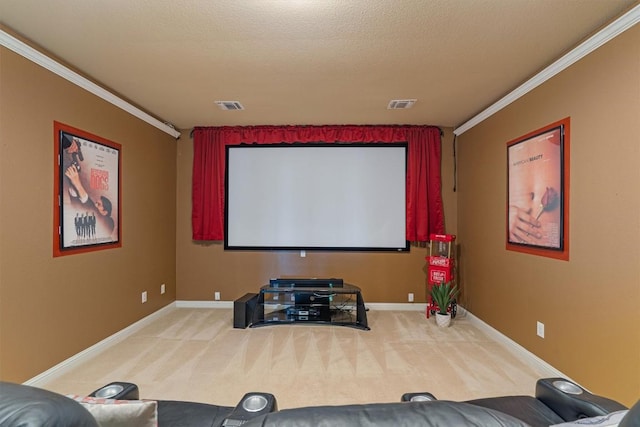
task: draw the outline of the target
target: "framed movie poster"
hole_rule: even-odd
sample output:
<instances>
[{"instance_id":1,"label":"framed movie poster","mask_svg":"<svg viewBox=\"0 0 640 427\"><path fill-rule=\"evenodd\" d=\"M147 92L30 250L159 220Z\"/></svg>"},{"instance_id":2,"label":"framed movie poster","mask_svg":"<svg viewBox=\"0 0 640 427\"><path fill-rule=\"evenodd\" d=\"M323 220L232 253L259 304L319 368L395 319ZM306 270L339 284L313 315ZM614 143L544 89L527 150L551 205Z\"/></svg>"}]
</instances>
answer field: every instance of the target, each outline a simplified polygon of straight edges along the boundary
<instances>
[{"instance_id":1,"label":"framed movie poster","mask_svg":"<svg viewBox=\"0 0 640 427\"><path fill-rule=\"evenodd\" d=\"M54 156L54 239L53 250L54 256L60 256L117 247L121 247L120 225L121 217L121 179L120 175L121 159L121 145L58 122L54 122L54 141L55 145Z\"/></svg>"},{"instance_id":2,"label":"framed movie poster","mask_svg":"<svg viewBox=\"0 0 640 427\"><path fill-rule=\"evenodd\" d=\"M508 172L506 249L564 260L569 258L568 220L569 200L569 129L570 119L566 118L518 138L507 143L507 156Z\"/></svg>"}]
</instances>

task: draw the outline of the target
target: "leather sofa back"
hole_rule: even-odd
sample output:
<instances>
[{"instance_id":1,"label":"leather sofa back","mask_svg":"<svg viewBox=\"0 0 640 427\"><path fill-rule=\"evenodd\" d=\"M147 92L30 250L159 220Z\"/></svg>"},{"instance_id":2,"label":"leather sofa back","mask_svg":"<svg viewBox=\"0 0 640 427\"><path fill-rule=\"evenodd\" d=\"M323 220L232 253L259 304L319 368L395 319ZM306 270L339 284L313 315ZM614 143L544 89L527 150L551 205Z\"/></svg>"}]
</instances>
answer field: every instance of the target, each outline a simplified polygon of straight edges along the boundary
<instances>
[{"instance_id":1,"label":"leather sofa back","mask_svg":"<svg viewBox=\"0 0 640 427\"><path fill-rule=\"evenodd\" d=\"M38 388L6 382L0 382L0 426L40 427L98 427L98 424L92 415L80 404L62 395Z\"/></svg>"},{"instance_id":2,"label":"leather sofa back","mask_svg":"<svg viewBox=\"0 0 640 427\"><path fill-rule=\"evenodd\" d=\"M524 427L529 425L508 415L489 409L465 403L445 401L423 402L384 403L376 404L310 407L280 410L252 420L243 425L243 427L332 427L338 426L397 427L410 427L418 426L425 427L444 427L473 425L487 427Z\"/></svg>"}]
</instances>

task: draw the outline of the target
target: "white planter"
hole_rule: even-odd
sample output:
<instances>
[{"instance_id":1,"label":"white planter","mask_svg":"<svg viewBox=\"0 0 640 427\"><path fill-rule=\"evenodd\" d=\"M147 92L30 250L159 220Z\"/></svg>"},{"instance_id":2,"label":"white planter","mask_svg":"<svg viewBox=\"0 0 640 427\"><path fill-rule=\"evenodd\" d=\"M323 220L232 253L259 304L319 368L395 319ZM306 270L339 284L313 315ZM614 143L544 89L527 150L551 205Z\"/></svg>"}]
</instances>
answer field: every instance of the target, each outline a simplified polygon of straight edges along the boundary
<instances>
[{"instance_id":1,"label":"white planter","mask_svg":"<svg viewBox=\"0 0 640 427\"><path fill-rule=\"evenodd\" d=\"M436 314L436 322L438 326L443 327L449 327L451 322L451 316L449 313L445 314L440 314L438 311Z\"/></svg>"}]
</instances>

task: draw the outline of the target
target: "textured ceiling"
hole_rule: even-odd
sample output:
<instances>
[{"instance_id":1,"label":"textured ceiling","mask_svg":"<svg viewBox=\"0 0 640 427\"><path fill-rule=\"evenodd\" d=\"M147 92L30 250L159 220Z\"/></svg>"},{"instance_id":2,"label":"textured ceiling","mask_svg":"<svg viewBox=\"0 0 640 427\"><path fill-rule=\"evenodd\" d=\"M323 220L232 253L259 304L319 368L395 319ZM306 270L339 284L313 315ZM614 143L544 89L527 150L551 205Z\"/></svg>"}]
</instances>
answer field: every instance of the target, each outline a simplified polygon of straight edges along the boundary
<instances>
[{"instance_id":1,"label":"textured ceiling","mask_svg":"<svg viewBox=\"0 0 640 427\"><path fill-rule=\"evenodd\" d=\"M639 2L625 0L0 0L0 21L9 31L24 37L161 120L172 123L181 130L198 126L282 124L427 124L451 127L460 125L540 71L622 13ZM386 110L390 99L418 98L412 110ZM221 111L213 102L217 100L241 101L246 111Z\"/></svg>"}]
</instances>

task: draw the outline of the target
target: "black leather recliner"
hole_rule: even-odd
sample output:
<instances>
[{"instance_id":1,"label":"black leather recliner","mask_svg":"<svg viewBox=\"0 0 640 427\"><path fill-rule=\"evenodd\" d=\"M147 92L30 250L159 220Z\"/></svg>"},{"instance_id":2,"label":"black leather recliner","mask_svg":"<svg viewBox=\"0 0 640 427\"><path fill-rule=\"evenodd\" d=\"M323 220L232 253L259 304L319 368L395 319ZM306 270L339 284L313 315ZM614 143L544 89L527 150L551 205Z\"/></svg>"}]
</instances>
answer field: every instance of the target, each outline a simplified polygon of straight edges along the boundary
<instances>
[{"instance_id":1,"label":"black leather recliner","mask_svg":"<svg viewBox=\"0 0 640 427\"><path fill-rule=\"evenodd\" d=\"M78 403L62 395L38 388L6 382L0 382L0 426L7 427L56 427L60 426L99 427L94 417Z\"/></svg>"},{"instance_id":2,"label":"black leather recliner","mask_svg":"<svg viewBox=\"0 0 640 427\"><path fill-rule=\"evenodd\" d=\"M510 415L523 421L533 427L543 427L575 420L605 415L613 412L627 409L625 406L613 400L592 394L578 385L563 378L545 378L537 381L535 389L535 397L529 396L511 396L476 399L466 402L473 405L494 410ZM402 396L402 401L419 400L436 400L431 393L408 393Z\"/></svg>"},{"instance_id":3,"label":"black leather recliner","mask_svg":"<svg viewBox=\"0 0 640 427\"><path fill-rule=\"evenodd\" d=\"M235 407L230 407L183 401L157 400L157 410L159 425L164 426L174 426L178 427L197 426L216 427L220 426L227 427L239 426L251 419L270 412L277 411L277 400L271 393L254 392L245 394ZM136 384L125 382L112 382L91 393L89 397L94 397L121 400L139 400L139 391Z\"/></svg>"},{"instance_id":4,"label":"black leather recliner","mask_svg":"<svg viewBox=\"0 0 640 427\"><path fill-rule=\"evenodd\" d=\"M159 426L259 427L366 426L370 427L395 426L423 426L427 427L458 426L506 427L545 426L587 416L603 415L626 408L615 401L591 394L578 386L563 379L552 378L538 381L536 388L536 397L518 396L478 399L467 402L437 401L429 393L411 393L403 396L404 402L330 406L316 406L279 410L274 396L267 393L247 393L235 408L207 404L178 401L156 401ZM0 382L0 426L7 427L15 426L28 427L53 426L94 427L98 425L90 413L76 401L52 392L29 386ZM133 383L115 382L95 391L92 396L136 401L139 397L138 387ZM619 427L640 427L640 401L624 417Z\"/></svg>"}]
</instances>

